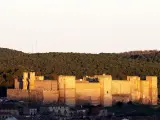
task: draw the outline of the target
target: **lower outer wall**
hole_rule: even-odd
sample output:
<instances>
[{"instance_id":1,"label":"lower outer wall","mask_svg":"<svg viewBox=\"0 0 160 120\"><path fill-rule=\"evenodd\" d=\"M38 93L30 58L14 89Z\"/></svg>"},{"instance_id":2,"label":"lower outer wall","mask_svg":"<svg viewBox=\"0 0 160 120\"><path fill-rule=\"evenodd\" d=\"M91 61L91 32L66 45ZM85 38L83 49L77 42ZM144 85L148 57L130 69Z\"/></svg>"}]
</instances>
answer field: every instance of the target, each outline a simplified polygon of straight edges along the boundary
<instances>
[{"instance_id":1,"label":"lower outer wall","mask_svg":"<svg viewBox=\"0 0 160 120\"><path fill-rule=\"evenodd\" d=\"M41 102L43 101L44 103L53 102L55 101L56 103L58 100L59 95L58 97L58 91L51 91L35 90L30 91L18 89L8 89L7 91L7 95L8 99L15 100L22 100L26 101L30 100L32 101L39 102L37 101Z\"/></svg>"},{"instance_id":2,"label":"lower outer wall","mask_svg":"<svg viewBox=\"0 0 160 120\"><path fill-rule=\"evenodd\" d=\"M99 105L100 103L100 83L76 83L76 103L79 104L86 104Z\"/></svg>"},{"instance_id":3,"label":"lower outer wall","mask_svg":"<svg viewBox=\"0 0 160 120\"><path fill-rule=\"evenodd\" d=\"M43 101L44 103L57 102L59 97L59 92L57 91L43 91Z\"/></svg>"},{"instance_id":4,"label":"lower outer wall","mask_svg":"<svg viewBox=\"0 0 160 120\"><path fill-rule=\"evenodd\" d=\"M57 91L50 91L34 90L30 91L30 92L26 90L16 89L8 89L7 92L7 97L12 100L20 100L29 101L27 100L36 101L43 101L44 103L57 102L59 97L59 92ZM95 105L99 105L100 103L100 90L98 89L89 89L81 90L81 91L77 89L76 98L76 103L79 104L87 104L87 103ZM116 99L116 101L122 101L127 99L127 96L123 97L123 96L116 97L118 96L113 96L114 99ZM84 92L85 94L85 95L83 94Z\"/></svg>"},{"instance_id":5,"label":"lower outer wall","mask_svg":"<svg viewBox=\"0 0 160 120\"><path fill-rule=\"evenodd\" d=\"M28 100L29 96L28 91L27 90L13 89L7 89L7 95L8 99L17 100L25 100L23 101Z\"/></svg>"}]
</instances>

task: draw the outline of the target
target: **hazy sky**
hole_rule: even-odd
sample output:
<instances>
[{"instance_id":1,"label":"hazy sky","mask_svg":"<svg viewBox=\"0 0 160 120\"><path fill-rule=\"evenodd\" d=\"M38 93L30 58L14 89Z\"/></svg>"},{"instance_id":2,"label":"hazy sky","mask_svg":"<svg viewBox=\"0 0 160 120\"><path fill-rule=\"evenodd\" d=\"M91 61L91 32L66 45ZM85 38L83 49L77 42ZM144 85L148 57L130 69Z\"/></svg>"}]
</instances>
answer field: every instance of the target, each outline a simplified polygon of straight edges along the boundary
<instances>
[{"instance_id":1,"label":"hazy sky","mask_svg":"<svg viewBox=\"0 0 160 120\"><path fill-rule=\"evenodd\" d=\"M134 50L155 49L160 50L160 0L0 0L0 47L10 48L20 50L26 52L32 52L32 47L34 52L87 52L91 53L108 52L118 52Z\"/></svg>"}]
</instances>

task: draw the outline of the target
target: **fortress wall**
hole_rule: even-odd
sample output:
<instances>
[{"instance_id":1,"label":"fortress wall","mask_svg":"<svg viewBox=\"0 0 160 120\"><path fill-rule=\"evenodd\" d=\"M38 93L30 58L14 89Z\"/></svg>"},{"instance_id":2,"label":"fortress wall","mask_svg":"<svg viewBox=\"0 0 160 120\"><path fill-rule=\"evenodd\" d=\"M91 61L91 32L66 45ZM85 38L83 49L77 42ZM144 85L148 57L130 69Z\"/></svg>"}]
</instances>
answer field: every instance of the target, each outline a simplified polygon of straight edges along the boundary
<instances>
[{"instance_id":1,"label":"fortress wall","mask_svg":"<svg viewBox=\"0 0 160 120\"><path fill-rule=\"evenodd\" d=\"M15 79L15 89L8 89L7 91L7 95L9 99L18 100L29 100L36 101L51 102L55 101L56 102L59 100L68 105L74 106L76 101L77 104L82 104L89 103L93 105L97 105L101 103L102 105L106 106L110 106L115 102L120 101L124 102L128 102L129 100L136 101L142 100L143 105L144 104L150 104L148 103L155 105L157 104L158 97L157 78L156 76L148 76L147 75L146 80L142 80L137 76L127 76L127 80L112 80L112 76L110 75L100 75L94 76L99 78L99 83L89 83L88 81L82 80L77 81L75 80L75 76L60 76L58 77L58 81L56 80L35 80L35 75L34 71L29 74L25 72L24 73L23 79L21 84L19 84L19 80ZM30 82L29 86L30 90L28 92L28 77ZM23 86L23 89L20 89L19 85Z\"/></svg>"},{"instance_id":2,"label":"fortress wall","mask_svg":"<svg viewBox=\"0 0 160 120\"><path fill-rule=\"evenodd\" d=\"M112 92L113 96L115 93L116 95L121 94L130 94L130 81L124 80L112 80Z\"/></svg>"},{"instance_id":3,"label":"fortress wall","mask_svg":"<svg viewBox=\"0 0 160 120\"><path fill-rule=\"evenodd\" d=\"M149 88L150 92L149 90L149 95L151 99L151 104L156 105L157 105L158 99L158 80L156 76L148 76L147 75L146 80L149 81Z\"/></svg>"},{"instance_id":4,"label":"fortress wall","mask_svg":"<svg viewBox=\"0 0 160 120\"><path fill-rule=\"evenodd\" d=\"M122 102L126 103L130 101L130 95L128 94L124 95L114 95L112 96L113 102L113 104L118 102Z\"/></svg>"},{"instance_id":5,"label":"fortress wall","mask_svg":"<svg viewBox=\"0 0 160 120\"><path fill-rule=\"evenodd\" d=\"M56 101L55 102L59 101L58 100L59 95L58 91L50 91L36 90L26 91L28 90L14 89L8 89L7 91L7 95L8 99L15 100L22 100L26 101L31 100L33 102L38 102L43 101L44 103Z\"/></svg>"},{"instance_id":6,"label":"fortress wall","mask_svg":"<svg viewBox=\"0 0 160 120\"><path fill-rule=\"evenodd\" d=\"M76 79L76 83L88 83L90 82L82 79L80 80L81 79L77 80ZM81 80L82 80L82 81L81 82Z\"/></svg>"},{"instance_id":7,"label":"fortress wall","mask_svg":"<svg viewBox=\"0 0 160 120\"><path fill-rule=\"evenodd\" d=\"M51 80L51 85L52 83L51 90L54 91L54 90L57 91L58 89L58 81L56 80Z\"/></svg>"},{"instance_id":8,"label":"fortress wall","mask_svg":"<svg viewBox=\"0 0 160 120\"><path fill-rule=\"evenodd\" d=\"M35 83L35 89L40 90L57 90L57 81L47 80L42 80L44 81L38 80L36 80Z\"/></svg>"},{"instance_id":9,"label":"fortress wall","mask_svg":"<svg viewBox=\"0 0 160 120\"><path fill-rule=\"evenodd\" d=\"M77 104L82 104L89 103L95 105L93 104L97 105L95 104L100 104L100 83L76 83L76 100Z\"/></svg>"},{"instance_id":10,"label":"fortress wall","mask_svg":"<svg viewBox=\"0 0 160 120\"><path fill-rule=\"evenodd\" d=\"M35 83L35 89L40 90L51 90L51 81L46 81L48 80L42 81L36 80Z\"/></svg>"},{"instance_id":11,"label":"fortress wall","mask_svg":"<svg viewBox=\"0 0 160 120\"><path fill-rule=\"evenodd\" d=\"M29 77L29 73L27 72L23 72L23 79L27 79Z\"/></svg>"},{"instance_id":12,"label":"fortress wall","mask_svg":"<svg viewBox=\"0 0 160 120\"><path fill-rule=\"evenodd\" d=\"M43 92L40 90L32 90L30 91L18 89L8 89L7 92L7 96L9 99L16 100L21 100L28 101L26 100L37 101L42 101L43 99Z\"/></svg>"},{"instance_id":13,"label":"fortress wall","mask_svg":"<svg viewBox=\"0 0 160 120\"><path fill-rule=\"evenodd\" d=\"M35 78L36 80L35 76L35 72L30 72L29 75L29 89L32 90L35 88Z\"/></svg>"},{"instance_id":14,"label":"fortress wall","mask_svg":"<svg viewBox=\"0 0 160 120\"><path fill-rule=\"evenodd\" d=\"M65 84L64 77L63 76L59 76L58 79L58 83L59 97L59 101L63 103L66 101L64 101L65 95Z\"/></svg>"},{"instance_id":15,"label":"fortress wall","mask_svg":"<svg viewBox=\"0 0 160 120\"><path fill-rule=\"evenodd\" d=\"M76 83L76 90L79 89L93 89L94 88L95 89L100 88L100 83Z\"/></svg>"},{"instance_id":16,"label":"fortress wall","mask_svg":"<svg viewBox=\"0 0 160 120\"><path fill-rule=\"evenodd\" d=\"M149 81L143 80L140 82L141 86L141 95L142 103L144 104L148 104L150 102L149 89Z\"/></svg>"},{"instance_id":17,"label":"fortress wall","mask_svg":"<svg viewBox=\"0 0 160 120\"><path fill-rule=\"evenodd\" d=\"M100 95L101 93L100 97L101 105L106 106L104 107L108 106L111 106L112 104L112 100L113 102L112 97L112 76L110 75L99 75L96 77L98 77L100 84Z\"/></svg>"},{"instance_id":18,"label":"fortress wall","mask_svg":"<svg viewBox=\"0 0 160 120\"><path fill-rule=\"evenodd\" d=\"M24 79L23 77L22 84L23 84L22 87L23 90L27 90L28 88L28 83L27 79Z\"/></svg>"},{"instance_id":19,"label":"fortress wall","mask_svg":"<svg viewBox=\"0 0 160 120\"><path fill-rule=\"evenodd\" d=\"M28 93L28 91L27 90L15 89L7 89L7 95L8 99L17 100L27 100L29 96Z\"/></svg>"},{"instance_id":20,"label":"fortress wall","mask_svg":"<svg viewBox=\"0 0 160 120\"><path fill-rule=\"evenodd\" d=\"M65 95L65 89L60 89L59 92L59 97L64 99Z\"/></svg>"},{"instance_id":21,"label":"fortress wall","mask_svg":"<svg viewBox=\"0 0 160 120\"><path fill-rule=\"evenodd\" d=\"M36 80L44 80L44 76L36 76Z\"/></svg>"},{"instance_id":22,"label":"fortress wall","mask_svg":"<svg viewBox=\"0 0 160 120\"><path fill-rule=\"evenodd\" d=\"M65 97L68 98L75 98L75 89L65 89Z\"/></svg>"},{"instance_id":23,"label":"fortress wall","mask_svg":"<svg viewBox=\"0 0 160 120\"><path fill-rule=\"evenodd\" d=\"M31 90L29 93L29 98L31 101L38 102L43 101L43 91L41 90Z\"/></svg>"},{"instance_id":24,"label":"fortress wall","mask_svg":"<svg viewBox=\"0 0 160 120\"><path fill-rule=\"evenodd\" d=\"M66 105L73 106L75 106L76 102L76 91L74 90L76 90L75 86L76 88L75 84L76 82L75 78L76 80L75 76L65 76L65 101Z\"/></svg>"},{"instance_id":25,"label":"fortress wall","mask_svg":"<svg viewBox=\"0 0 160 120\"><path fill-rule=\"evenodd\" d=\"M76 80L75 76L65 76L61 75L58 77L58 81L59 97L59 101L60 101L66 104L67 105L71 106L75 106L76 102L76 91L75 93L76 87L75 89L76 85L75 87Z\"/></svg>"},{"instance_id":26,"label":"fortress wall","mask_svg":"<svg viewBox=\"0 0 160 120\"><path fill-rule=\"evenodd\" d=\"M73 78L67 78L69 79L65 79L65 86L66 90L68 88L75 88L75 79Z\"/></svg>"},{"instance_id":27,"label":"fortress wall","mask_svg":"<svg viewBox=\"0 0 160 120\"><path fill-rule=\"evenodd\" d=\"M130 82L130 87L131 95L130 93L131 97L131 100L134 101L139 101L141 96L141 92L140 81L140 77L136 76L127 76L127 80L131 81Z\"/></svg>"},{"instance_id":28,"label":"fortress wall","mask_svg":"<svg viewBox=\"0 0 160 120\"><path fill-rule=\"evenodd\" d=\"M57 102L58 102L59 94L59 92L57 91L43 91L43 99L44 97L43 101L44 103Z\"/></svg>"}]
</instances>

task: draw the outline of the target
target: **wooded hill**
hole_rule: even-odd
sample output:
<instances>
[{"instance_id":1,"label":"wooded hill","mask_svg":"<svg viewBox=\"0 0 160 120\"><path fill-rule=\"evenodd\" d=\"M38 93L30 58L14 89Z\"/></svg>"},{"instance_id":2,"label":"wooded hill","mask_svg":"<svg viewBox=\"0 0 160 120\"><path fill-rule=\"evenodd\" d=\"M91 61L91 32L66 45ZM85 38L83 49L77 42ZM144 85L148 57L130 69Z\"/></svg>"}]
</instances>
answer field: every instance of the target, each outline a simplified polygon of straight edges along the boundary
<instances>
[{"instance_id":1,"label":"wooded hill","mask_svg":"<svg viewBox=\"0 0 160 120\"><path fill-rule=\"evenodd\" d=\"M79 78L80 78L85 75L106 74L111 74L113 77L113 79L126 79L127 74L128 75L136 75L141 77L141 79L145 79L146 74L147 75L155 75L159 77L160 75L160 51L135 51L116 54L117 53L104 53L96 54L74 53L41 53L31 54L25 53L18 51L4 48L0 48L0 81L4 80L1 85L2 86L12 87L13 85L13 78L17 76L22 76L22 72L25 71L37 71L39 75L41 74L49 77L47 78L50 79L54 79L54 76L62 74L63 75L75 75Z\"/></svg>"}]
</instances>

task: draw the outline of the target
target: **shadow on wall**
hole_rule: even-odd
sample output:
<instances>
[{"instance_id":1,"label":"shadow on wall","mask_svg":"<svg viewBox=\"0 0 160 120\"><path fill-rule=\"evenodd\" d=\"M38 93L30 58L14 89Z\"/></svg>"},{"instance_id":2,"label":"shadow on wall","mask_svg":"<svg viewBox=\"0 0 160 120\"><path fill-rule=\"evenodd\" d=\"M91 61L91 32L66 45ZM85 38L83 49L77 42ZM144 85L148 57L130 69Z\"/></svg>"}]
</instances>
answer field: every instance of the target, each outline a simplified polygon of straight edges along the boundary
<instances>
[{"instance_id":1,"label":"shadow on wall","mask_svg":"<svg viewBox=\"0 0 160 120\"><path fill-rule=\"evenodd\" d=\"M19 88L22 89L23 89L23 82L21 78L18 79L19 84Z\"/></svg>"},{"instance_id":2,"label":"shadow on wall","mask_svg":"<svg viewBox=\"0 0 160 120\"><path fill-rule=\"evenodd\" d=\"M91 104L91 101L83 99L79 99L77 100L76 101L77 105L86 105Z\"/></svg>"},{"instance_id":3,"label":"shadow on wall","mask_svg":"<svg viewBox=\"0 0 160 120\"><path fill-rule=\"evenodd\" d=\"M7 88L5 87L0 87L0 97L7 97Z\"/></svg>"}]
</instances>

